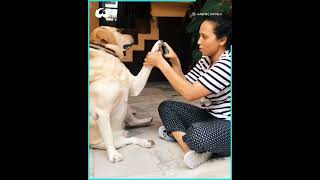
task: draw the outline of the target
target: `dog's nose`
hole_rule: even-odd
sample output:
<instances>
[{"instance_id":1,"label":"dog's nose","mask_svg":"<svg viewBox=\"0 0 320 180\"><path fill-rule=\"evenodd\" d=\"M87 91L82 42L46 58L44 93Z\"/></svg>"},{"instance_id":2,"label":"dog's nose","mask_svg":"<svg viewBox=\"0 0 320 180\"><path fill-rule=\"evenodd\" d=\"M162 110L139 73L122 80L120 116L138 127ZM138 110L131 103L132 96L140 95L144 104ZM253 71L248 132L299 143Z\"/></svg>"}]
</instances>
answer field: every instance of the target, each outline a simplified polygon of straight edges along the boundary
<instances>
[{"instance_id":1,"label":"dog's nose","mask_svg":"<svg viewBox=\"0 0 320 180\"><path fill-rule=\"evenodd\" d=\"M134 41L134 39L132 35L125 34L126 37L125 38L130 41L130 45L133 45Z\"/></svg>"}]
</instances>

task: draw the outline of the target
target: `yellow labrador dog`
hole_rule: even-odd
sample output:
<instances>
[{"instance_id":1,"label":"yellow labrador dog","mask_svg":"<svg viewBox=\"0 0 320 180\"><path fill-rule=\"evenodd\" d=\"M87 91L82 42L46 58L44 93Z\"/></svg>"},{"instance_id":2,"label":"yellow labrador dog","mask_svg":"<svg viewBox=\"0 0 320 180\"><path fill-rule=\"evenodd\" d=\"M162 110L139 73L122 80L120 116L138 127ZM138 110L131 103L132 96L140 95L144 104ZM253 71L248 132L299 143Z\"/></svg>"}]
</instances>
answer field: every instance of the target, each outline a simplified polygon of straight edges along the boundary
<instances>
[{"instance_id":1,"label":"yellow labrador dog","mask_svg":"<svg viewBox=\"0 0 320 180\"><path fill-rule=\"evenodd\" d=\"M133 44L133 40L132 36L120 33L117 28L106 26L97 27L91 34L90 39L90 148L107 149L108 157L111 162L117 162L123 160L123 157L116 149L129 144L136 144L145 147L151 147L155 143L151 140L143 139L135 137L126 137L127 132L123 129L124 125L133 126L145 125L150 124L153 118L138 119L134 117L132 111L128 106L128 96L136 96L140 94L144 87L151 72L152 68L143 66L137 76L132 75L120 59L124 57L123 52L128 47ZM160 46L161 41L157 41L151 51L158 51Z\"/></svg>"}]
</instances>

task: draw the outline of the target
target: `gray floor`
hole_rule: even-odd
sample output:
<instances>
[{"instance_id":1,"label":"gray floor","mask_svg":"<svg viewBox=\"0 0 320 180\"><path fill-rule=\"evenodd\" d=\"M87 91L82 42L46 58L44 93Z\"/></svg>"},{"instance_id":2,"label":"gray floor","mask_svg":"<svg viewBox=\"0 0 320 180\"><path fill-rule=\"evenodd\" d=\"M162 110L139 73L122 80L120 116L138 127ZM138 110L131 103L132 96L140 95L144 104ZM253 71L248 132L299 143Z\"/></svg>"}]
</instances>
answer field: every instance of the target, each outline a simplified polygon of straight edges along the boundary
<instances>
[{"instance_id":1,"label":"gray floor","mask_svg":"<svg viewBox=\"0 0 320 180\"><path fill-rule=\"evenodd\" d=\"M107 159L106 151L90 149L90 177L93 178L230 178L230 166L231 162L230 157L224 158L213 158L196 169L190 169L185 166L183 162L183 154L178 144L160 139L158 135L158 127L162 125L157 109L159 104L164 100L168 100L169 99L187 102L182 97L177 94L167 82L158 82L156 83L148 83L141 94L136 97L130 97L129 103L137 112L137 117L141 118L153 116L153 122L151 126L132 129L129 130L129 136L134 136L153 140L156 144L151 148L145 148L135 145L129 145L123 148L119 148L119 152L125 157L123 161L115 163L110 163ZM188 102L197 105L198 101L193 102Z\"/></svg>"}]
</instances>

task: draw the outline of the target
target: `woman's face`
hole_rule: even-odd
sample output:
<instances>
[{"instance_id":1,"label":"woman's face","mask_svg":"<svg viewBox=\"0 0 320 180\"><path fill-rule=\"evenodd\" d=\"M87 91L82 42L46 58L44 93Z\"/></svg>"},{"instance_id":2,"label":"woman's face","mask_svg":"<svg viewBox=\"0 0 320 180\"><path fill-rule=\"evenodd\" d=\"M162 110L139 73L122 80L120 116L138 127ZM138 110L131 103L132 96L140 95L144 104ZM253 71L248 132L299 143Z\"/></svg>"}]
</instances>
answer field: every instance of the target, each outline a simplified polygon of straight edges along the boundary
<instances>
[{"instance_id":1,"label":"woman's face","mask_svg":"<svg viewBox=\"0 0 320 180\"><path fill-rule=\"evenodd\" d=\"M199 32L200 36L198 42L199 47L199 51L205 56L214 56L214 54L218 51L219 47L223 47L226 42L226 38L217 39L216 34L215 36L214 31L216 24L215 22L204 21L201 25L200 28Z\"/></svg>"}]
</instances>

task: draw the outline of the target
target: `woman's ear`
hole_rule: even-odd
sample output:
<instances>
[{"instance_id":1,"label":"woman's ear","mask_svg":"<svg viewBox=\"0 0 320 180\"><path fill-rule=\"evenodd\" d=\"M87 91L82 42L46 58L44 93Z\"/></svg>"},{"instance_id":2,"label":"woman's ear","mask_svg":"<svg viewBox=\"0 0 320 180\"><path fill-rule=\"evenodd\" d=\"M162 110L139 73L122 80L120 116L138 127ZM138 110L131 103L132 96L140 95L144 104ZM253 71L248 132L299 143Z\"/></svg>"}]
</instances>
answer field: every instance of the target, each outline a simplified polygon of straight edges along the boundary
<instances>
[{"instance_id":1,"label":"woman's ear","mask_svg":"<svg viewBox=\"0 0 320 180\"><path fill-rule=\"evenodd\" d=\"M227 37L225 36L219 39L219 45L224 46L225 45L227 41Z\"/></svg>"}]
</instances>

